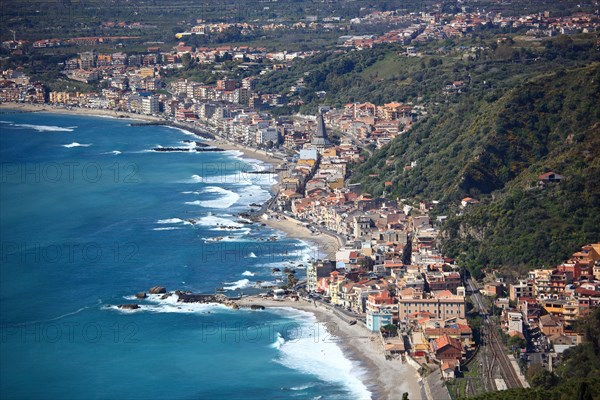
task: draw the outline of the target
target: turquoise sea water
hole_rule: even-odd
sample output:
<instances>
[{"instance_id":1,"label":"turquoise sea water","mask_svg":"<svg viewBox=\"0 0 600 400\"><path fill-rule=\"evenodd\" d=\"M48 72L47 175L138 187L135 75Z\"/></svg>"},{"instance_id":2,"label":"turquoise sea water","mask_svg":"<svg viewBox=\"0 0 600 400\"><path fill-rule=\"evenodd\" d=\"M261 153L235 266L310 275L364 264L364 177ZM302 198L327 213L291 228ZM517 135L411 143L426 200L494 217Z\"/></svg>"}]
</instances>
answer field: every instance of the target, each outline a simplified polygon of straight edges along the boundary
<instances>
[{"instance_id":1,"label":"turquoise sea water","mask_svg":"<svg viewBox=\"0 0 600 400\"><path fill-rule=\"evenodd\" d=\"M271 273L273 267L297 266L318 255L309 245L257 224L246 224L236 215L269 198L268 190L274 179L271 175L247 173L267 167L236 152L153 152L154 147L185 147L198 138L176 129L154 126L132 127L129 120L36 113L4 113L0 115L0 330L0 398L5 399L82 399L129 398L217 399L315 398L340 399L368 398L370 394L360 381L361 369L344 357L336 343L310 314L287 309L261 311L231 310L218 305L177 304L174 297L153 296L141 302L132 296L155 285L210 294L219 286L229 290L229 294L258 291L257 286L275 284L285 277ZM141 310L119 311L116 304L140 303Z\"/></svg>"}]
</instances>

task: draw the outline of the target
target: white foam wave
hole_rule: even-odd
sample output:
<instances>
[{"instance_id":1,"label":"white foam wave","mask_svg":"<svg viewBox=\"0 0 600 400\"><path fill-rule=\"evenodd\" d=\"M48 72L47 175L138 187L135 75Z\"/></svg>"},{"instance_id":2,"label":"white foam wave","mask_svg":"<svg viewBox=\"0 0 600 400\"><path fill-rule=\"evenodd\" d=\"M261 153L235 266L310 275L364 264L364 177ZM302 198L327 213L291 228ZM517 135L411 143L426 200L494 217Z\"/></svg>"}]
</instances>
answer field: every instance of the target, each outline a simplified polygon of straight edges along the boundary
<instances>
[{"instance_id":1,"label":"white foam wave","mask_svg":"<svg viewBox=\"0 0 600 400\"><path fill-rule=\"evenodd\" d=\"M186 135L196 137L198 141L203 140L202 138L190 131L183 128L165 125L163 126L170 129L176 130Z\"/></svg>"},{"instance_id":2,"label":"white foam wave","mask_svg":"<svg viewBox=\"0 0 600 400\"><path fill-rule=\"evenodd\" d=\"M249 257L253 258L257 258L256 254L253 252L252 251L249 255Z\"/></svg>"},{"instance_id":3,"label":"white foam wave","mask_svg":"<svg viewBox=\"0 0 600 400\"><path fill-rule=\"evenodd\" d=\"M182 182L185 183L194 183L217 184L228 184L245 185L249 185L253 183L248 179L247 174L240 172L234 172L230 174L212 175L203 176L195 174L191 176L190 180Z\"/></svg>"},{"instance_id":4,"label":"white foam wave","mask_svg":"<svg viewBox=\"0 0 600 400\"><path fill-rule=\"evenodd\" d=\"M224 218L216 216L210 214L195 220L197 224L207 227L212 227L213 230L230 230L230 228L242 228L243 224Z\"/></svg>"},{"instance_id":5,"label":"white foam wave","mask_svg":"<svg viewBox=\"0 0 600 400\"><path fill-rule=\"evenodd\" d=\"M220 195L219 199L201 201L201 205L204 207L215 208L228 208L232 206L240 199L240 195L230 190L225 189L221 187L215 186L209 186L204 189L203 193L212 193Z\"/></svg>"},{"instance_id":6,"label":"white foam wave","mask_svg":"<svg viewBox=\"0 0 600 400\"><path fill-rule=\"evenodd\" d=\"M179 224L189 225L193 224L189 221L183 220L179 218L171 218L167 219L161 219L156 221L157 224Z\"/></svg>"},{"instance_id":7,"label":"white foam wave","mask_svg":"<svg viewBox=\"0 0 600 400\"><path fill-rule=\"evenodd\" d=\"M244 235L248 234L251 230L250 228L244 228L228 226L224 226L220 227L216 227L211 230L218 231L223 231L239 233L242 235ZM230 235L226 237L225 236L224 241L228 241L235 242L240 241L239 239L240 235Z\"/></svg>"},{"instance_id":8,"label":"white foam wave","mask_svg":"<svg viewBox=\"0 0 600 400\"><path fill-rule=\"evenodd\" d=\"M274 281L262 281L259 286L262 288L268 288L275 287L284 282L282 281L284 280L278 279Z\"/></svg>"},{"instance_id":9,"label":"white foam wave","mask_svg":"<svg viewBox=\"0 0 600 400\"><path fill-rule=\"evenodd\" d=\"M271 347L279 350L284 345L285 341L286 340L282 337L281 333L277 332L277 336L276 340L271 346Z\"/></svg>"},{"instance_id":10,"label":"white foam wave","mask_svg":"<svg viewBox=\"0 0 600 400\"><path fill-rule=\"evenodd\" d=\"M351 398L358 399L371 399L371 393L360 379L366 372L344 356L343 352L330 335L323 331L320 335L305 335L281 341L277 337L277 342L271 345L279 350L278 362L290 368L308 374L315 375L325 381L341 384L351 392ZM296 310L288 309L285 313L292 313L308 329L301 332L312 332L316 319L313 314Z\"/></svg>"},{"instance_id":11,"label":"white foam wave","mask_svg":"<svg viewBox=\"0 0 600 400\"><path fill-rule=\"evenodd\" d=\"M76 126L69 127L51 126L46 125L24 124L12 124L12 126L26 128L35 130L39 132L72 132L78 127Z\"/></svg>"},{"instance_id":12,"label":"white foam wave","mask_svg":"<svg viewBox=\"0 0 600 400\"><path fill-rule=\"evenodd\" d=\"M178 230L182 228L177 227L159 227L157 228L153 228L154 231L161 231Z\"/></svg>"},{"instance_id":13,"label":"white foam wave","mask_svg":"<svg viewBox=\"0 0 600 400\"><path fill-rule=\"evenodd\" d=\"M68 148L81 147L88 147L92 145L90 144L82 144L77 142L73 142L69 144L62 145L62 147Z\"/></svg>"},{"instance_id":14,"label":"white foam wave","mask_svg":"<svg viewBox=\"0 0 600 400\"><path fill-rule=\"evenodd\" d=\"M246 279L242 279L234 282L225 282L225 285L228 285L227 286L223 286L223 289L228 290L235 290L244 289L253 286L253 284L250 280Z\"/></svg>"},{"instance_id":15,"label":"white foam wave","mask_svg":"<svg viewBox=\"0 0 600 400\"><path fill-rule=\"evenodd\" d=\"M175 293L170 293L170 296L164 299L162 294L148 294L146 299L142 301L134 296L124 296L125 299L130 300L137 300L140 308L135 310L120 309L117 305L113 305L106 307L112 310L127 314L139 312L164 313L183 313L187 314L191 313L200 314L206 314L216 310L228 310L228 307L224 305L215 303L182 303L178 302L178 297Z\"/></svg>"},{"instance_id":16,"label":"white foam wave","mask_svg":"<svg viewBox=\"0 0 600 400\"><path fill-rule=\"evenodd\" d=\"M251 228L242 228L240 229L234 229L235 234L226 236L211 237L207 238L201 238L205 243L214 242L247 242L253 239L243 238L251 232ZM222 229L218 228L212 230L218 230L223 231L225 230L230 231L234 231L230 229Z\"/></svg>"},{"instance_id":17,"label":"white foam wave","mask_svg":"<svg viewBox=\"0 0 600 400\"><path fill-rule=\"evenodd\" d=\"M295 391L300 391L308 389L314 386L313 384L305 384L307 385L303 385L295 387L291 387L290 390Z\"/></svg>"},{"instance_id":18,"label":"white foam wave","mask_svg":"<svg viewBox=\"0 0 600 400\"><path fill-rule=\"evenodd\" d=\"M255 273L254 273L250 271L244 271L242 274L242 276L255 276Z\"/></svg>"}]
</instances>

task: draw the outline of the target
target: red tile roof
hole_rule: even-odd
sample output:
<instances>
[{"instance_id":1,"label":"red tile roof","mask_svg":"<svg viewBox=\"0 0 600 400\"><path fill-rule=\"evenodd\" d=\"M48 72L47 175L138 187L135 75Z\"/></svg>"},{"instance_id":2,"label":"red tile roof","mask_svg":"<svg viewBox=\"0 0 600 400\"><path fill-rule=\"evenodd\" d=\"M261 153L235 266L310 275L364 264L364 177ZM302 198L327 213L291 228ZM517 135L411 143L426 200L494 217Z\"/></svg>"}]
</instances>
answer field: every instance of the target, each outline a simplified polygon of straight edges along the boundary
<instances>
[{"instance_id":1,"label":"red tile roof","mask_svg":"<svg viewBox=\"0 0 600 400\"><path fill-rule=\"evenodd\" d=\"M440 337L434 340L434 350L437 351L442 349L445 347L450 346L462 351L462 347L460 343L457 339L452 338L446 334L445 334Z\"/></svg>"}]
</instances>

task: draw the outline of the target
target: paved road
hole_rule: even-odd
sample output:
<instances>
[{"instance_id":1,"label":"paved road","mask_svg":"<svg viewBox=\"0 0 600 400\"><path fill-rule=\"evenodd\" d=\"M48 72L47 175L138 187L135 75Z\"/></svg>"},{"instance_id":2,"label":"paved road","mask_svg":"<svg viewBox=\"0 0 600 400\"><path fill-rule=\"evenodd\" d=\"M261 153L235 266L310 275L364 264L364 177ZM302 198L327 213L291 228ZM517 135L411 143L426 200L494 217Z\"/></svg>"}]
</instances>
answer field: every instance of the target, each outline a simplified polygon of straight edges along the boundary
<instances>
[{"instance_id":1,"label":"paved road","mask_svg":"<svg viewBox=\"0 0 600 400\"><path fill-rule=\"evenodd\" d=\"M323 234L333 236L336 238L341 248L345 247L346 243L346 239L343 235L320 226L316 226L317 230L318 230Z\"/></svg>"}]
</instances>

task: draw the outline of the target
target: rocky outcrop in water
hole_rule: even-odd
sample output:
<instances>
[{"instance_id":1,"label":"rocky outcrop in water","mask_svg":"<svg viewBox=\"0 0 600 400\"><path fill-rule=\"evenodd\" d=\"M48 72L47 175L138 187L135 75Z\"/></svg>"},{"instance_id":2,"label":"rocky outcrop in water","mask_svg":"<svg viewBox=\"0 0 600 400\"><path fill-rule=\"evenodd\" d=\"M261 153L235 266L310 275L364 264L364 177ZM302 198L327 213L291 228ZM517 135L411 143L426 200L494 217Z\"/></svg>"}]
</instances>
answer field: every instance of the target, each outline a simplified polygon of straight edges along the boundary
<instances>
[{"instance_id":1,"label":"rocky outcrop in water","mask_svg":"<svg viewBox=\"0 0 600 400\"><path fill-rule=\"evenodd\" d=\"M153 151L158 152L220 152L225 151L224 149L213 147L197 147L191 148L169 147L159 147L153 148Z\"/></svg>"},{"instance_id":2,"label":"rocky outcrop in water","mask_svg":"<svg viewBox=\"0 0 600 400\"><path fill-rule=\"evenodd\" d=\"M196 294L189 292L174 291L178 298L178 302L185 303L214 303L221 304L225 305L234 309L238 309L240 307L233 300L229 299L226 295L222 294Z\"/></svg>"},{"instance_id":3,"label":"rocky outcrop in water","mask_svg":"<svg viewBox=\"0 0 600 400\"><path fill-rule=\"evenodd\" d=\"M149 293L152 294L162 294L166 293L166 288L164 287L159 286L155 286L155 287L150 288Z\"/></svg>"},{"instance_id":4,"label":"rocky outcrop in water","mask_svg":"<svg viewBox=\"0 0 600 400\"><path fill-rule=\"evenodd\" d=\"M118 305L118 307L119 309L132 310L140 309L140 306L137 304L120 304L122 305Z\"/></svg>"}]
</instances>

